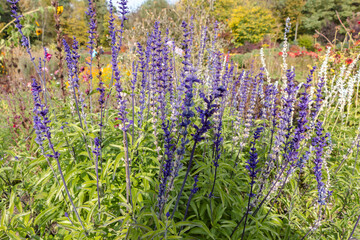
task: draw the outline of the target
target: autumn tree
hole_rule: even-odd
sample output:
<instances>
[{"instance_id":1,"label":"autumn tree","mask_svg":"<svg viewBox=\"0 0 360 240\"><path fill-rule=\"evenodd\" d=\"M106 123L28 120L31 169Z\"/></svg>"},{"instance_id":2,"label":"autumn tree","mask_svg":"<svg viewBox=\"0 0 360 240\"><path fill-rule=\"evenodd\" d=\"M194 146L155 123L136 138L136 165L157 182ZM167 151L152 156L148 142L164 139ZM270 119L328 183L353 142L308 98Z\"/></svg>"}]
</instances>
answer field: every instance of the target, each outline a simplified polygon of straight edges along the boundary
<instances>
[{"instance_id":1,"label":"autumn tree","mask_svg":"<svg viewBox=\"0 0 360 240\"><path fill-rule=\"evenodd\" d=\"M236 46L242 46L245 42L258 43L263 39L265 35L272 33L276 21L272 14L270 10L257 6L240 6L234 10L231 16L229 23L229 27L231 28L234 40Z\"/></svg>"},{"instance_id":2,"label":"autumn tree","mask_svg":"<svg viewBox=\"0 0 360 240\"><path fill-rule=\"evenodd\" d=\"M274 8L278 14L280 19L281 19L284 23L286 18L290 17L292 26L295 26L295 41L297 38L299 26L301 22L303 16L302 12L306 3L306 0L279 0L274 4Z\"/></svg>"}]
</instances>

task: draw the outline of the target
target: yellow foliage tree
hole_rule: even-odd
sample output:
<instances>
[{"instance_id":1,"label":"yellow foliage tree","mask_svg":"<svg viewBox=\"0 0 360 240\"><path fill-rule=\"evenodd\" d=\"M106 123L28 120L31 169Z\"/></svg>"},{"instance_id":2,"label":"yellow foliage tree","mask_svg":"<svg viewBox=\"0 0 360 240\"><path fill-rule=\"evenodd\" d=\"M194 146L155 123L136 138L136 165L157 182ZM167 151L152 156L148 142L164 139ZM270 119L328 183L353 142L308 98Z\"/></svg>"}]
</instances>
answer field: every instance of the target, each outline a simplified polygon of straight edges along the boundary
<instances>
[{"instance_id":1,"label":"yellow foliage tree","mask_svg":"<svg viewBox=\"0 0 360 240\"><path fill-rule=\"evenodd\" d=\"M257 43L264 39L265 35L273 33L276 20L272 15L271 11L262 7L258 6L239 6L232 12L230 21L228 23L233 35L234 39L235 46L242 46L246 42Z\"/></svg>"},{"instance_id":2,"label":"yellow foliage tree","mask_svg":"<svg viewBox=\"0 0 360 240\"><path fill-rule=\"evenodd\" d=\"M64 20L63 22L64 24L64 33L68 35L71 39L74 35L75 36L80 44L81 45L85 45L88 40L88 35L87 31L88 27L86 20L86 15L85 13L87 9L87 4L83 1L73 1L71 6L70 4L68 8L64 8L63 11L62 16Z\"/></svg>"},{"instance_id":3,"label":"yellow foliage tree","mask_svg":"<svg viewBox=\"0 0 360 240\"><path fill-rule=\"evenodd\" d=\"M235 0L217 0L219 1L215 1L214 6L212 13L212 14L218 21L222 21L223 22L229 19L229 17L234 9L238 7L241 3L242 6L244 4L239 1Z\"/></svg>"}]
</instances>

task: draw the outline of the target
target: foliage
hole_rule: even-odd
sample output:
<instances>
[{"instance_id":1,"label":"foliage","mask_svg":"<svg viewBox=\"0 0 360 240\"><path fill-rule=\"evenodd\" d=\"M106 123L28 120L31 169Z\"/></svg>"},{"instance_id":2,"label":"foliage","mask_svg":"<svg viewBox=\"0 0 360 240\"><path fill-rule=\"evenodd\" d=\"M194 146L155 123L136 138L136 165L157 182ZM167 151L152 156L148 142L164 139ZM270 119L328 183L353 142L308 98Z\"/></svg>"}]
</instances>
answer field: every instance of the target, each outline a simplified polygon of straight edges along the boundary
<instances>
[{"instance_id":1,"label":"foliage","mask_svg":"<svg viewBox=\"0 0 360 240\"><path fill-rule=\"evenodd\" d=\"M304 7L304 15L307 17L303 19L303 24L304 28L308 31L313 31L319 29L325 25L327 21L334 22L337 24L339 24L336 14L336 10L338 12L341 20L344 21L349 17L350 17L356 12L360 11L360 5L354 0L308 0Z\"/></svg>"},{"instance_id":2,"label":"foliage","mask_svg":"<svg viewBox=\"0 0 360 240\"><path fill-rule=\"evenodd\" d=\"M78 41L81 45L85 45L88 40L87 41L88 36L87 29L86 14L85 14L87 7L87 3L84 1L76 1L71 4L71 8L67 8L62 15L64 19L63 23L64 27L64 34L66 34L71 38L72 36L76 36Z\"/></svg>"},{"instance_id":3,"label":"foliage","mask_svg":"<svg viewBox=\"0 0 360 240\"><path fill-rule=\"evenodd\" d=\"M280 19L283 21L288 17L290 17L292 26L294 26L292 30L288 35L292 37L295 34L297 34L298 27L301 22L303 15L303 11L306 1L307 0L281 0L276 2L274 8L278 14Z\"/></svg>"},{"instance_id":4,"label":"foliage","mask_svg":"<svg viewBox=\"0 0 360 240\"><path fill-rule=\"evenodd\" d=\"M298 39L298 43L300 47L305 47L307 50L312 51L314 50L314 38L312 36L308 35L301 35Z\"/></svg>"},{"instance_id":5,"label":"foliage","mask_svg":"<svg viewBox=\"0 0 360 240\"><path fill-rule=\"evenodd\" d=\"M275 19L269 10L259 7L248 7L240 6L234 10L231 16L231 20L229 22L229 26L231 29L234 37L234 41L236 46L241 46L247 41L252 43L256 43L262 40L264 36L273 32L272 29L275 23Z\"/></svg>"},{"instance_id":6,"label":"foliage","mask_svg":"<svg viewBox=\"0 0 360 240\"><path fill-rule=\"evenodd\" d=\"M239 6L240 2L241 1L231 0L220 0L214 2L214 9L212 12L212 14L217 20L222 21L229 21L230 18L229 17L233 11L235 9Z\"/></svg>"}]
</instances>

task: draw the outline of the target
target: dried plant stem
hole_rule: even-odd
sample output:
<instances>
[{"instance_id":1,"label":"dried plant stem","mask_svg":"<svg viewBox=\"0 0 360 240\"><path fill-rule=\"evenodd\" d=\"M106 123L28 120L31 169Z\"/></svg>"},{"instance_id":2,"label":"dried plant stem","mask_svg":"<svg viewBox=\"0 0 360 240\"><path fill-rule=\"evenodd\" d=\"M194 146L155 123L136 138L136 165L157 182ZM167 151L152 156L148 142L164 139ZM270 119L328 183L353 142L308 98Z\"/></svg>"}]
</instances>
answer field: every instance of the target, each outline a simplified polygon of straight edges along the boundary
<instances>
[{"instance_id":1,"label":"dried plant stem","mask_svg":"<svg viewBox=\"0 0 360 240\"><path fill-rule=\"evenodd\" d=\"M56 56L59 62L58 63L58 75L60 80L60 84L62 92L63 101L66 102L65 94L66 96L65 88L63 70L63 65L62 46L62 33L60 21L60 17L57 13L57 9L59 5L58 2L59 1L54 1L53 0L52 5L55 9L54 17L55 21L55 27L57 35L56 36L56 46L57 52Z\"/></svg>"}]
</instances>

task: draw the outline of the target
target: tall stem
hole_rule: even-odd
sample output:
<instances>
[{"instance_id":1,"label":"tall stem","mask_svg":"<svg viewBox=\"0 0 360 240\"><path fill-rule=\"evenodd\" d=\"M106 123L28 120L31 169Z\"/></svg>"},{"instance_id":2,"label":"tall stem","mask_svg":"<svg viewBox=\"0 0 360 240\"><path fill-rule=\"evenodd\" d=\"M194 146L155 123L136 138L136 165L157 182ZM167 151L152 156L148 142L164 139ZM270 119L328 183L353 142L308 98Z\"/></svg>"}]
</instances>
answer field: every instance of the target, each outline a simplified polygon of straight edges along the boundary
<instances>
[{"instance_id":1,"label":"tall stem","mask_svg":"<svg viewBox=\"0 0 360 240\"><path fill-rule=\"evenodd\" d=\"M244 238L246 227L248 214L249 212L251 199L253 188L253 184L251 184L251 188L249 197L247 210L245 216L244 228L243 229L241 240ZM254 179L252 176L252 183Z\"/></svg>"},{"instance_id":2,"label":"tall stem","mask_svg":"<svg viewBox=\"0 0 360 240\"><path fill-rule=\"evenodd\" d=\"M98 206L99 212L100 210L100 196L99 185L99 181L98 166L98 157L96 154L95 161L95 170L96 174L97 188Z\"/></svg>"},{"instance_id":3,"label":"tall stem","mask_svg":"<svg viewBox=\"0 0 360 240\"><path fill-rule=\"evenodd\" d=\"M195 150L197 143L197 142L195 139L191 154L190 159L188 165L187 171L184 178L182 186L178 195L177 200L174 207L173 212L171 216L171 220L172 219L175 213L180 199L184 188L185 186L188 175L191 169L193 158Z\"/></svg>"},{"instance_id":4,"label":"tall stem","mask_svg":"<svg viewBox=\"0 0 360 240\"><path fill-rule=\"evenodd\" d=\"M128 152L128 147L127 134L125 130L123 130L123 141L125 152L125 163L126 181L126 185L127 203L129 204L133 207L131 191L130 171L130 166Z\"/></svg>"},{"instance_id":5,"label":"tall stem","mask_svg":"<svg viewBox=\"0 0 360 240\"><path fill-rule=\"evenodd\" d=\"M60 175L63 183L70 202L74 209L74 211L82 227L85 232L86 236L87 234L87 232L83 224L81 219L75 206L72 199L68 189L67 186L64 176L62 172L62 171L58 157L54 158L56 159ZM52 147L53 151L54 153L54 150ZM50 140L49 141L50 143Z\"/></svg>"},{"instance_id":6,"label":"tall stem","mask_svg":"<svg viewBox=\"0 0 360 240\"><path fill-rule=\"evenodd\" d=\"M132 91L132 122L133 120L132 125L132 146L134 143L134 119L135 111L134 104L135 106L134 92L134 88Z\"/></svg>"}]
</instances>

